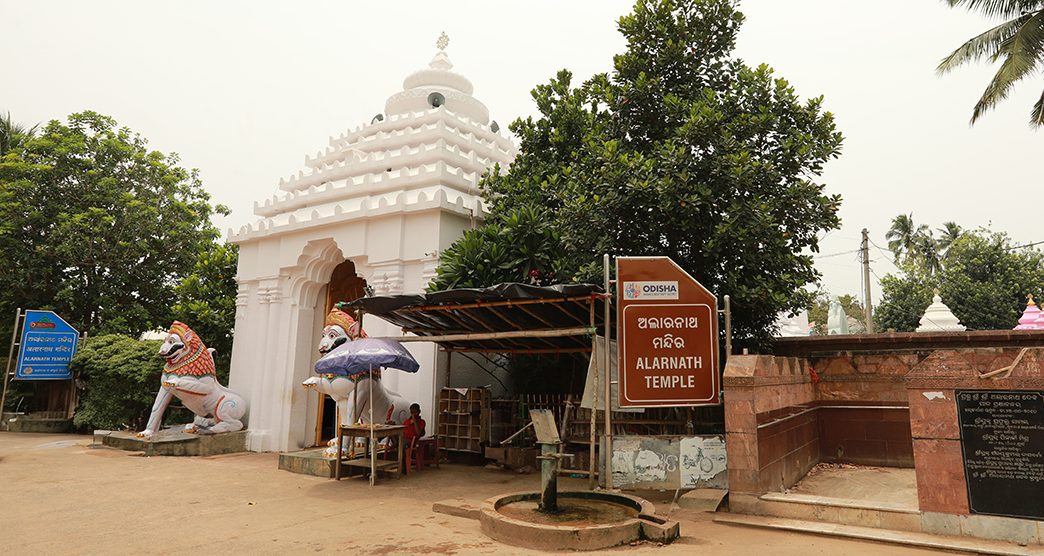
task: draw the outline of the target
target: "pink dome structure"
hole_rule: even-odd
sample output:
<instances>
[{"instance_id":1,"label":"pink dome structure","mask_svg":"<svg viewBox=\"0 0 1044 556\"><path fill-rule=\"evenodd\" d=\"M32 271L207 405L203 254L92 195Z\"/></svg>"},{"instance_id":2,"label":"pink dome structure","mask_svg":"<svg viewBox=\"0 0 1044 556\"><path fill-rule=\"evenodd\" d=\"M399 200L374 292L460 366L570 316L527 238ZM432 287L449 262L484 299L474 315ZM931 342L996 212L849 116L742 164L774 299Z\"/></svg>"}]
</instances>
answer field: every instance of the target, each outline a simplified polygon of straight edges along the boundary
<instances>
[{"instance_id":1,"label":"pink dome structure","mask_svg":"<svg viewBox=\"0 0 1044 556\"><path fill-rule=\"evenodd\" d=\"M1039 329L1044 329L1044 311L1040 311L1040 313L1038 317L1035 322L1036 328Z\"/></svg>"},{"instance_id":2,"label":"pink dome structure","mask_svg":"<svg viewBox=\"0 0 1044 556\"><path fill-rule=\"evenodd\" d=\"M1044 315L1033 300L1032 294L1029 294L1026 308L1022 316L1018 322L1019 324L1013 329L1017 330L1044 329Z\"/></svg>"}]
</instances>

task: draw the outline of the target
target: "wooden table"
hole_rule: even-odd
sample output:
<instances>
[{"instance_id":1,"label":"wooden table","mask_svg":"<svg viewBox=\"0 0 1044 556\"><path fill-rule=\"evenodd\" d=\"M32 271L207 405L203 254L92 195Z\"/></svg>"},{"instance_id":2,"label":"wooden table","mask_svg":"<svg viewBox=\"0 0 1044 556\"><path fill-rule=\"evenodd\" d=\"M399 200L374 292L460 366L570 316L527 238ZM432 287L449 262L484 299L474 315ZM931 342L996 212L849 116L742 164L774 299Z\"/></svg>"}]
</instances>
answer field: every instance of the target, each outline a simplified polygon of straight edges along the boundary
<instances>
[{"instance_id":1,"label":"wooden table","mask_svg":"<svg viewBox=\"0 0 1044 556\"><path fill-rule=\"evenodd\" d=\"M348 466L350 475L352 469L364 469L368 471L375 469L379 471L394 471L396 478L401 478L404 452L404 425L374 425L372 432L374 442L384 438L396 438L397 459L393 461L377 461L375 448L371 443L371 426L364 424L359 425L339 426L338 431L337 454L335 466L335 479L339 480L342 475L342 465ZM344 460L342 452L345 438L349 438L349 442L354 442L354 438L366 438L366 447L364 457ZM376 478L371 476L371 485Z\"/></svg>"}]
</instances>

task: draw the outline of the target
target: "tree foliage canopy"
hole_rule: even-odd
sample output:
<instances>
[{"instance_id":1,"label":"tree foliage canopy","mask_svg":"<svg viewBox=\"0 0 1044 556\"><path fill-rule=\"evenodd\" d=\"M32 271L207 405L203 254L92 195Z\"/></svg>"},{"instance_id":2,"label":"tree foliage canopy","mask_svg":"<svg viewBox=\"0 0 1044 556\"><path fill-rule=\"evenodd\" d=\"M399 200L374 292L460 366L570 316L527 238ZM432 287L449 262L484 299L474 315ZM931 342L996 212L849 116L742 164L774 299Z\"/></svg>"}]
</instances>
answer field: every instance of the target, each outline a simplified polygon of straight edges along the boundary
<instances>
[{"instance_id":1,"label":"tree foliage canopy","mask_svg":"<svg viewBox=\"0 0 1044 556\"><path fill-rule=\"evenodd\" d=\"M55 310L78 329L96 334L116 331L135 336L148 329L168 325L173 314L174 286L195 268L198 253L208 250L219 234L209 221L212 213L228 214L224 206L212 206L195 172L179 168L176 155L147 150L146 140L107 117L91 111L71 115L66 123L51 121L36 137L27 139L0 160L0 259L0 314L9 315L17 306Z\"/></svg>"},{"instance_id":2,"label":"tree foliage canopy","mask_svg":"<svg viewBox=\"0 0 1044 556\"><path fill-rule=\"evenodd\" d=\"M550 217L544 210L531 206L523 206L510 212L491 215L482 227L470 230L441 255L436 277L429 286L429 290L482 287L505 282L524 282L539 285L549 285L561 279L568 279L570 268L558 231L552 226Z\"/></svg>"},{"instance_id":3,"label":"tree foliage canopy","mask_svg":"<svg viewBox=\"0 0 1044 556\"><path fill-rule=\"evenodd\" d=\"M1044 280L1044 253L1033 249L1017 248L1007 235L986 230L963 232L952 242L941 260L941 271L930 273L914 260L903 264L899 273L886 275L881 281L882 301L875 311L874 320L879 330L913 331L919 324L920 318L931 301L934 289L938 288L943 301L970 330L1009 329L1014 327L1025 305L1027 293L1039 299Z\"/></svg>"},{"instance_id":4,"label":"tree foliage canopy","mask_svg":"<svg viewBox=\"0 0 1044 556\"><path fill-rule=\"evenodd\" d=\"M231 356L236 309L238 246L230 243L214 243L198 254L194 267L175 288L176 301L173 306L173 318L189 324L209 348L215 349L214 358L219 378L223 383L227 381Z\"/></svg>"},{"instance_id":5,"label":"tree foliage canopy","mask_svg":"<svg viewBox=\"0 0 1044 556\"><path fill-rule=\"evenodd\" d=\"M812 294L803 287L819 278L808 252L818 251L818 234L837 227L840 196L823 194L824 185L813 181L827 161L839 155L842 138L819 97L802 102L787 81L775 77L768 66L751 67L731 55L743 17L729 0L640 1L618 24L627 42L627 50L613 58L613 70L574 86L572 74L564 70L532 92L540 116L516 120L510 127L520 139L520 153L506 173L492 172L481 183L492 213L487 224L459 241L446 253L469 252L468 258L444 257L435 288L465 283L480 264L502 261L503 271L490 279L525 281L533 269L530 258L498 255L497 250L511 252L517 236L494 231L508 216L532 211L546 222L547 261L561 280L601 281L601 253L617 256L668 255L717 295L732 295L736 338L766 341L778 313L797 311L809 304ZM562 257L549 244L561 243Z\"/></svg>"}]
</instances>

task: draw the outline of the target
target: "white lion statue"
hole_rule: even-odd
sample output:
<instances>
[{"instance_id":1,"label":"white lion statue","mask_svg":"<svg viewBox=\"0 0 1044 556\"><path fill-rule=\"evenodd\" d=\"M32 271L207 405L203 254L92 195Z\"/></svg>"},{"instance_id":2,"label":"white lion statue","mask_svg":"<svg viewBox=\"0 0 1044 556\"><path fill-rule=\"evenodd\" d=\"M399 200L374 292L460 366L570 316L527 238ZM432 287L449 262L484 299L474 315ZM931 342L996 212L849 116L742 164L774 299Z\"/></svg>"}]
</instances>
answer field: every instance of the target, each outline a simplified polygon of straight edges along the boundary
<instances>
[{"instance_id":1,"label":"white lion statue","mask_svg":"<svg viewBox=\"0 0 1044 556\"><path fill-rule=\"evenodd\" d=\"M150 438L161 428L163 415L173 396L177 397L183 405L196 415L193 422L185 426L186 433L212 434L242 430L248 405L243 397L220 384L216 377L212 350L208 350L196 333L184 323L175 321L168 330L168 334L159 350L159 355L166 359L161 378L161 387L155 399L146 428L136 436Z\"/></svg>"},{"instance_id":2,"label":"white lion statue","mask_svg":"<svg viewBox=\"0 0 1044 556\"><path fill-rule=\"evenodd\" d=\"M316 390L331 397L336 402L341 425L349 425L355 423L365 423L369 422L370 385L368 381L373 380L372 388L374 400L373 410L374 420L380 423L391 422L401 425L409 416L409 403L397 393L384 388L380 381L380 371L376 370L372 373L364 373L350 377L332 374L324 374L308 378L302 383L305 388ZM350 315L339 309L335 308L327 315L318 351L324 355L345 342L367 337L366 333ZM336 437L329 442L329 447L324 453L332 458L336 451ZM351 447L344 446L342 451L349 452Z\"/></svg>"}]
</instances>

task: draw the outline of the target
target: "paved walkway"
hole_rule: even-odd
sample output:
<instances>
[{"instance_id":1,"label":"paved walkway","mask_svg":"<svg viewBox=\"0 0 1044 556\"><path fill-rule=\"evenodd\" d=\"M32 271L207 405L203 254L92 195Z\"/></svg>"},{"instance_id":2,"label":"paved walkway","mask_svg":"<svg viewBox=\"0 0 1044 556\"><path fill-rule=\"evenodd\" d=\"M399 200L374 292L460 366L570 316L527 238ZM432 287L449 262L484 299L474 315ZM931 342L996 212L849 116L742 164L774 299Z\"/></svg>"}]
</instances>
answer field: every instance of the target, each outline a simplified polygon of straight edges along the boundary
<instances>
[{"instance_id":1,"label":"paved walkway","mask_svg":"<svg viewBox=\"0 0 1044 556\"><path fill-rule=\"evenodd\" d=\"M911 468L896 468L861 466L838 464L820 464L812 468L810 473L791 489L789 493L853 500L866 504L877 504L882 506L914 510L918 510L918 502L915 471Z\"/></svg>"},{"instance_id":2,"label":"paved walkway","mask_svg":"<svg viewBox=\"0 0 1044 556\"><path fill-rule=\"evenodd\" d=\"M372 488L363 480L336 481L278 471L276 454L235 454L203 458L141 457L107 448L91 448L89 436L45 435L0 432L0 555L237 553L242 554L295 554L332 551L359 554L539 554L532 551L501 545L483 536L476 521L431 512L434 501L454 497L478 500L500 493L537 489L538 476L516 474L495 469L448 465L399 480L389 479ZM934 552L875 543L731 526L710 522L712 514L677 509L670 516L680 521L683 538L666 548L650 544L615 549L613 553L729 555L922 555ZM562 478L560 488L582 490L586 481ZM658 511L665 514L670 504L658 503ZM667 501L674 493L657 493Z\"/></svg>"}]
</instances>

